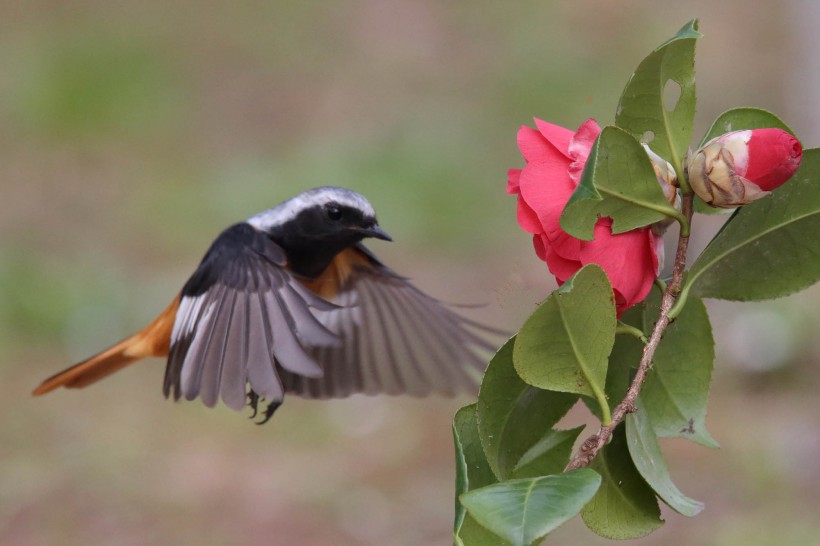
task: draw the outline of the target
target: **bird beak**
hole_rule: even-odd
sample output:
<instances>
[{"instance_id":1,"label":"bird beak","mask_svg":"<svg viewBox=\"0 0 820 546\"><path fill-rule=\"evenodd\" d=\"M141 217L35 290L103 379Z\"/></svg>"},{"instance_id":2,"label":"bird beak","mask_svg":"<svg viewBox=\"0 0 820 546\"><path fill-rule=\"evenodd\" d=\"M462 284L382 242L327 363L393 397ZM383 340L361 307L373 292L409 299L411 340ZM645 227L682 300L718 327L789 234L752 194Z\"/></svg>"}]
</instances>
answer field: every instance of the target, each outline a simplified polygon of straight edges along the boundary
<instances>
[{"instance_id":1,"label":"bird beak","mask_svg":"<svg viewBox=\"0 0 820 546\"><path fill-rule=\"evenodd\" d=\"M364 230L365 237L371 237L388 241L393 241L392 237L377 224L375 224L369 228Z\"/></svg>"}]
</instances>

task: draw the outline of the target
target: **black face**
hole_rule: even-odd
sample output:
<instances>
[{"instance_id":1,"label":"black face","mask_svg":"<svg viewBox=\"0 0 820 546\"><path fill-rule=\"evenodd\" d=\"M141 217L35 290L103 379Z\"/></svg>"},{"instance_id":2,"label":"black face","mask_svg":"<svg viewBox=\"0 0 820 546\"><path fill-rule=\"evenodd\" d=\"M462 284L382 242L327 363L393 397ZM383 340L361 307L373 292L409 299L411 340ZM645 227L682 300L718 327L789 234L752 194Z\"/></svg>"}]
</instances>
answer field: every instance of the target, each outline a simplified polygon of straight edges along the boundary
<instances>
[{"instance_id":1,"label":"black face","mask_svg":"<svg viewBox=\"0 0 820 546\"><path fill-rule=\"evenodd\" d=\"M308 277L318 276L338 253L368 237L372 237L390 240L389 236L378 225L375 218L367 216L359 209L332 201L321 205L317 205L304 210L291 220L284 224L275 228L270 234L271 238L285 249L292 269L298 273Z\"/></svg>"},{"instance_id":2,"label":"black face","mask_svg":"<svg viewBox=\"0 0 820 546\"><path fill-rule=\"evenodd\" d=\"M317 223L319 237L323 237L323 234L345 236L359 237L358 241L365 236L363 232L376 224L375 219L366 219L360 210L334 202L330 202L321 207L318 215L320 218Z\"/></svg>"}]
</instances>

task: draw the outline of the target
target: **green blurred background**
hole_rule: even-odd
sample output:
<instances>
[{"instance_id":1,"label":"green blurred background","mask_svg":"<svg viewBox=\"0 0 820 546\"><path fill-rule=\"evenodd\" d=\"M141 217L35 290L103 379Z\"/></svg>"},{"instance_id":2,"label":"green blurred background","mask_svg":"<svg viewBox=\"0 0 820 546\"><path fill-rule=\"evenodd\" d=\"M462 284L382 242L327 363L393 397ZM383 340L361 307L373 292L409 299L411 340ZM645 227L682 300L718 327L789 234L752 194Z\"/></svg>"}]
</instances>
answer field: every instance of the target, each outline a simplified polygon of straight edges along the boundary
<instances>
[{"instance_id":1,"label":"green blurred background","mask_svg":"<svg viewBox=\"0 0 820 546\"><path fill-rule=\"evenodd\" d=\"M446 301L488 303L473 315L513 330L554 286L515 221L515 199L505 195L506 168L522 166L515 142L516 129L536 116L574 128L589 116L610 123L622 87L639 61L692 17L700 17L705 38L698 44L698 136L721 111L736 106L761 106L782 116L810 148L818 143L818 9L809 0L772 3L621 1L448 2L381 0L341 2L5 1L0 4L0 395L0 545L287 544L425 545L449 543L453 508L452 413L471 398L422 400L380 397L319 403L290 398L269 425L256 427L241 414L161 398L162 361L140 364L82 392L62 391L34 400L28 394L41 379L145 325L173 297L218 231L311 186L336 183L367 194L396 243L370 245L388 263ZM723 449L714 452L679 440L665 443L674 477L686 494L707 502L706 512L690 521L666 510L667 525L640 544L807 544L820 542L820 402L818 289L785 300L755 305L711 305L719 352L708 425ZM575 520L554 533L552 544L605 544ZM717 225L711 218L696 226L696 248L702 248Z\"/></svg>"}]
</instances>

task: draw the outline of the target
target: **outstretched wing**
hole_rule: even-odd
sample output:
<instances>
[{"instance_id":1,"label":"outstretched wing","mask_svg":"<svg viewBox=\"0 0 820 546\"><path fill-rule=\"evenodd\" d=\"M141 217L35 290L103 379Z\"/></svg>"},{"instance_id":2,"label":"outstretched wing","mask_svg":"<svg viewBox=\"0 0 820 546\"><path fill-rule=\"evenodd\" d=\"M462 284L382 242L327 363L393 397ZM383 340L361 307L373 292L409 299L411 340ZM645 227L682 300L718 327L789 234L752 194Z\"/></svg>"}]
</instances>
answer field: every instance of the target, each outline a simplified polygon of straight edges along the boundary
<instances>
[{"instance_id":1,"label":"outstretched wing","mask_svg":"<svg viewBox=\"0 0 820 546\"><path fill-rule=\"evenodd\" d=\"M285 390L310 398L336 398L358 393L407 394L421 396L434 392L450 394L463 390L475 389L486 364L486 355L495 347L485 340L487 333L502 334L497 331L463 317L428 295L378 261L363 245L359 244L339 254L320 278L306 283L311 290L338 305L337 309L313 310L318 319L330 330L341 338L341 344L311 347L310 351L324 373L318 376L308 376L285 370L280 374Z\"/></svg>"},{"instance_id":2,"label":"outstretched wing","mask_svg":"<svg viewBox=\"0 0 820 546\"><path fill-rule=\"evenodd\" d=\"M338 338L317 319L312 311L329 310L335 307L309 291L285 269L286 259L284 250L250 225L241 223L228 228L215 240L196 271L183 288L172 332L163 390L166 396L191 400L199 396L205 405L212 408L220 397L227 406L240 411L247 403L246 386L261 397L273 402L281 401L285 392L274 362L290 373L312 377L322 375L322 369L304 347L319 347L338 343Z\"/></svg>"}]
</instances>

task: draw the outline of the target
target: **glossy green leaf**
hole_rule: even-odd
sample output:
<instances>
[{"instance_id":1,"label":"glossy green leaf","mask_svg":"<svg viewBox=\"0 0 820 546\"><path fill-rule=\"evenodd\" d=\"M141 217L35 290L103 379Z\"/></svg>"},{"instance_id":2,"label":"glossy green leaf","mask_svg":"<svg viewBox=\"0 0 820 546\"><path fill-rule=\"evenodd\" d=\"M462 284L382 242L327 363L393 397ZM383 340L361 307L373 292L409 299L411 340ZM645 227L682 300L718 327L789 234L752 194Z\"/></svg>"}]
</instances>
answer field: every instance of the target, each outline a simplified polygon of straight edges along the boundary
<instances>
[{"instance_id":1,"label":"glossy green leaf","mask_svg":"<svg viewBox=\"0 0 820 546\"><path fill-rule=\"evenodd\" d=\"M472 544L487 546L498 543L497 537L487 532L472 520L459 500L459 496L467 491L495 483L495 477L486 460L478 434L476 418L476 405L472 404L461 408L456 414L453 421L453 430L456 459L456 490L455 513L453 534L455 543ZM486 538L486 542L480 542L482 535Z\"/></svg>"},{"instance_id":2,"label":"glossy green leaf","mask_svg":"<svg viewBox=\"0 0 820 546\"><path fill-rule=\"evenodd\" d=\"M715 355L714 344L708 312L703 302L695 297L690 297L682 312L674 322L669 325L655 354L653 367L648 374L641 393L644 405L657 435L663 437L678 437L687 438L707 447L720 447L706 429L707 404ZM654 290L643 306L644 330L650 332L658 318L661 296Z\"/></svg>"},{"instance_id":3,"label":"glossy green leaf","mask_svg":"<svg viewBox=\"0 0 820 546\"><path fill-rule=\"evenodd\" d=\"M780 128L794 135L793 131L778 117L772 113L765 110L753 108L735 108L725 112L718 117L704 136L698 145L698 149L711 139L732 131L758 129L763 128ZM718 214L727 212L729 210L710 206L700 199L694 199L695 212L707 214Z\"/></svg>"},{"instance_id":4,"label":"glossy green leaf","mask_svg":"<svg viewBox=\"0 0 820 546\"><path fill-rule=\"evenodd\" d=\"M694 62L695 42L701 35L697 30L697 19L685 25L674 37L660 46L643 60L627 84L622 94L616 116L616 125L630 133L637 139L650 145L654 152L670 161L678 169L690 145L696 103Z\"/></svg>"},{"instance_id":5,"label":"glossy green leaf","mask_svg":"<svg viewBox=\"0 0 820 546\"><path fill-rule=\"evenodd\" d=\"M673 509L685 516L691 517L696 515L703 510L704 505L684 495L673 483L659 445L658 440L647 412L643 410L643 406L639 397L636 405L639 411L627 415L625 422L628 448L634 464L641 475L660 498Z\"/></svg>"},{"instance_id":6,"label":"glossy green leaf","mask_svg":"<svg viewBox=\"0 0 820 546\"><path fill-rule=\"evenodd\" d=\"M549 429L543 434L542 438L523 454L511 473L511 478L527 478L559 473L565 468L569 460L573 446L578 436L585 427L582 425L573 429L565 430Z\"/></svg>"},{"instance_id":7,"label":"glossy green leaf","mask_svg":"<svg viewBox=\"0 0 820 546\"><path fill-rule=\"evenodd\" d=\"M478 523L517 546L527 546L540 539L579 512L595 493L601 482L601 476L589 469L580 469L568 473L531 478L506 481L466 493L461 496L461 501Z\"/></svg>"},{"instance_id":8,"label":"glossy green leaf","mask_svg":"<svg viewBox=\"0 0 820 546\"><path fill-rule=\"evenodd\" d=\"M641 358L644 345L636 338L630 335L617 334L609 359L605 390L610 409L614 409L624 398ZM626 310L621 317L620 321L643 331L643 321L644 313L642 304L638 304ZM600 420L601 416L600 409L588 398L583 398L584 403Z\"/></svg>"},{"instance_id":9,"label":"glossy green leaf","mask_svg":"<svg viewBox=\"0 0 820 546\"><path fill-rule=\"evenodd\" d=\"M518 375L513 365L513 346L516 338L511 338L494 356L485 373L478 396L477 409L478 430L487 460L498 480L525 476L515 470L520 466L522 457L530 452L530 463L535 453L531 451L538 443L558 442L540 455L559 457L566 439L551 428L560 420L578 399L578 395L539 389L524 382ZM560 471L567 464L565 459L558 469L545 468L541 475Z\"/></svg>"},{"instance_id":10,"label":"glossy green leaf","mask_svg":"<svg viewBox=\"0 0 820 546\"><path fill-rule=\"evenodd\" d=\"M496 479L486 459L478 432L476 409L476 404L470 404L459 409L453 420L453 430L456 453L457 482L456 486L458 494L493 483Z\"/></svg>"},{"instance_id":11,"label":"glossy green leaf","mask_svg":"<svg viewBox=\"0 0 820 546\"><path fill-rule=\"evenodd\" d=\"M820 280L820 237L815 235L820 232L820 149L804 150L801 166L793 178L768 196L743 207L734 215L693 264L684 288L700 296L739 301L761 300L781 297L803 289Z\"/></svg>"},{"instance_id":12,"label":"glossy green leaf","mask_svg":"<svg viewBox=\"0 0 820 546\"><path fill-rule=\"evenodd\" d=\"M458 534L454 535L454 546L511 546L510 542L493 533L478 523L471 515L467 514L461 527Z\"/></svg>"},{"instance_id":13,"label":"glossy green leaf","mask_svg":"<svg viewBox=\"0 0 820 546\"><path fill-rule=\"evenodd\" d=\"M729 132L765 128L780 128L794 135L792 129L787 125L776 115L768 111L760 109L744 107L731 109L723 113L715 120L698 145L699 148L712 139Z\"/></svg>"},{"instance_id":14,"label":"glossy green leaf","mask_svg":"<svg viewBox=\"0 0 820 546\"><path fill-rule=\"evenodd\" d=\"M604 386L607 370L607 360L614 341L616 322L614 298L611 286L603 270L595 264L584 267L540 305L523 326L516 339L513 354L515 368L521 378L529 384L545 389L582 394L595 397L600 403L605 405Z\"/></svg>"},{"instance_id":15,"label":"glossy green leaf","mask_svg":"<svg viewBox=\"0 0 820 546\"><path fill-rule=\"evenodd\" d=\"M655 530L663 524L655 494L636 469L628 450L623 426L619 426L614 432L610 443L602 449L589 466L601 475L602 483L594 497L584 508L581 513L584 522L595 533L609 539L632 539L644 536Z\"/></svg>"},{"instance_id":16,"label":"glossy green leaf","mask_svg":"<svg viewBox=\"0 0 820 546\"><path fill-rule=\"evenodd\" d=\"M577 238L584 240L592 240L594 227L599 217L608 217L613 220L612 232L616 234L653 224L677 213L669 204L664 195L648 155L638 141L626 132L616 127L606 126L595 141L579 184L573 193L563 211L560 220L562 229Z\"/></svg>"}]
</instances>

